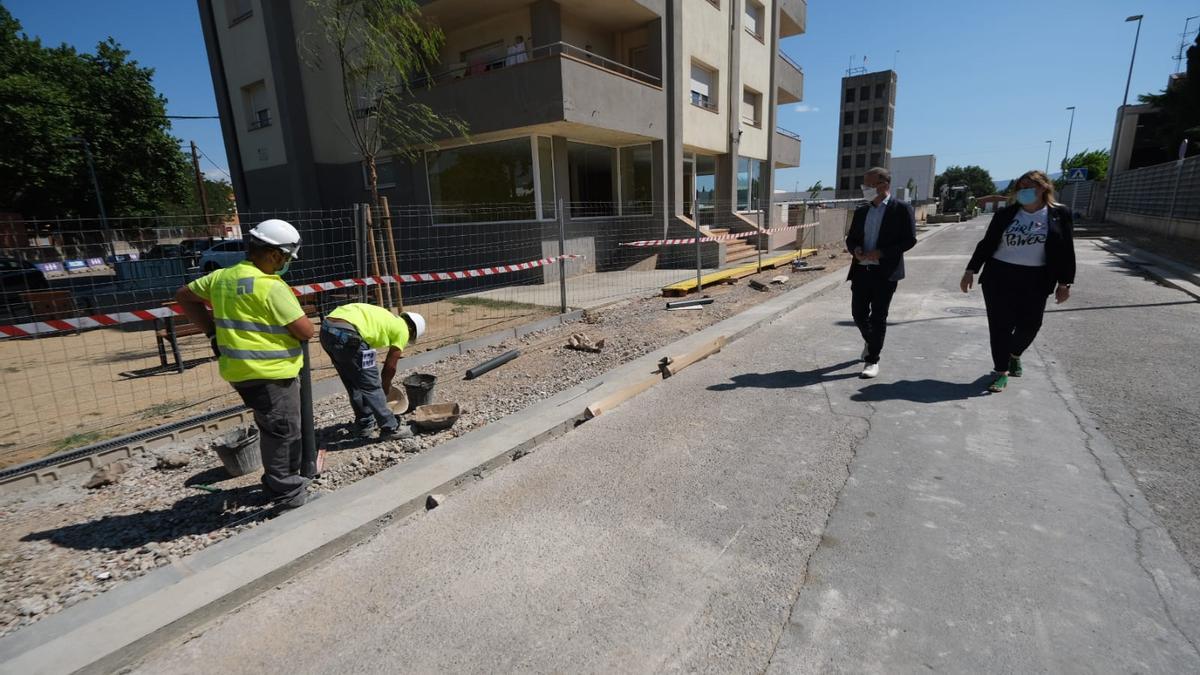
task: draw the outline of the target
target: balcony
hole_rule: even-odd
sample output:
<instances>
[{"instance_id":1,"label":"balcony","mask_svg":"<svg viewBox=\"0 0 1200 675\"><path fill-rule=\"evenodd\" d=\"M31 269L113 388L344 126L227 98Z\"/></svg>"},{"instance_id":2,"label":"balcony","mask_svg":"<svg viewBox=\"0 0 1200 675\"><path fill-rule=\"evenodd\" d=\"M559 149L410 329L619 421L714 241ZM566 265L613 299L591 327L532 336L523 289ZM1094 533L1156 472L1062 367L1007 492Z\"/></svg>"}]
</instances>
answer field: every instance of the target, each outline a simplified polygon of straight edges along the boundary
<instances>
[{"instance_id":1,"label":"balcony","mask_svg":"<svg viewBox=\"0 0 1200 675\"><path fill-rule=\"evenodd\" d=\"M775 137L774 158L775 168L791 168L800 166L801 140L798 134L777 126Z\"/></svg>"},{"instance_id":2,"label":"balcony","mask_svg":"<svg viewBox=\"0 0 1200 675\"><path fill-rule=\"evenodd\" d=\"M804 75L802 68L781 51L778 55L776 68L778 92L778 103L783 104L800 102L803 98Z\"/></svg>"},{"instance_id":3,"label":"balcony","mask_svg":"<svg viewBox=\"0 0 1200 675\"><path fill-rule=\"evenodd\" d=\"M444 31L481 21L535 4L535 0L416 0L423 14L440 22ZM630 21L644 22L663 16L665 11L665 0L606 0L599 2L592 0L556 0L562 10L601 24Z\"/></svg>"},{"instance_id":4,"label":"balcony","mask_svg":"<svg viewBox=\"0 0 1200 675\"><path fill-rule=\"evenodd\" d=\"M435 112L456 115L468 124L472 137L486 133L559 122L576 123L644 137L659 138L666 131L665 108L660 78L563 42L540 46L516 58L510 55L490 62L451 66L413 87L416 100L430 106Z\"/></svg>"},{"instance_id":5,"label":"balcony","mask_svg":"<svg viewBox=\"0 0 1200 675\"><path fill-rule=\"evenodd\" d=\"M806 33L807 5L806 0L780 0L780 38L785 38Z\"/></svg>"}]
</instances>

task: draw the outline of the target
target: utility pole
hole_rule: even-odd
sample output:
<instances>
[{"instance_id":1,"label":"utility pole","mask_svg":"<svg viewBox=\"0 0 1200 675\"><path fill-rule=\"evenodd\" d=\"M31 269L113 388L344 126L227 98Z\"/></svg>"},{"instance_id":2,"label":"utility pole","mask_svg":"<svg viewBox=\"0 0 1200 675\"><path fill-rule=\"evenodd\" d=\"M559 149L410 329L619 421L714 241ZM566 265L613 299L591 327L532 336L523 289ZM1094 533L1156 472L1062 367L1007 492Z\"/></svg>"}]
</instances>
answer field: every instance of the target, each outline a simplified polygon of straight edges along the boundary
<instances>
[{"instance_id":1,"label":"utility pole","mask_svg":"<svg viewBox=\"0 0 1200 675\"><path fill-rule=\"evenodd\" d=\"M203 176L200 169L197 144L193 141L190 141L190 146L198 199L200 206L206 231L206 236L210 236L212 233L207 231L210 225L209 213Z\"/></svg>"},{"instance_id":2,"label":"utility pole","mask_svg":"<svg viewBox=\"0 0 1200 675\"><path fill-rule=\"evenodd\" d=\"M79 142L83 148L88 166L91 179L96 197L101 224L103 229L106 247L110 255L115 257L115 247L112 241L112 236L104 206L92 155L88 141L83 136L71 136L68 140Z\"/></svg>"},{"instance_id":3,"label":"utility pole","mask_svg":"<svg viewBox=\"0 0 1200 675\"><path fill-rule=\"evenodd\" d=\"M1119 111L1116 133L1110 158L1107 178L1108 184L1102 217L1102 221L1107 221L1107 217L1111 195L1111 189L1115 179L1119 162L1120 143L1125 120L1125 110L1127 106L1128 94L1136 56L1137 47L1140 36L1140 29L1144 15L1131 15L1124 20L1128 23L1136 21L1137 25L1123 101Z\"/></svg>"},{"instance_id":4,"label":"utility pole","mask_svg":"<svg viewBox=\"0 0 1200 675\"><path fill-rule=\"evenodd\" d=\"M1045 142L1048 146L1047 151L1047 155L1045 172L1049 177L1049 168L1050 158L1052 146L1052 140L1046 140Z\"/></svg>"}]
</instances>

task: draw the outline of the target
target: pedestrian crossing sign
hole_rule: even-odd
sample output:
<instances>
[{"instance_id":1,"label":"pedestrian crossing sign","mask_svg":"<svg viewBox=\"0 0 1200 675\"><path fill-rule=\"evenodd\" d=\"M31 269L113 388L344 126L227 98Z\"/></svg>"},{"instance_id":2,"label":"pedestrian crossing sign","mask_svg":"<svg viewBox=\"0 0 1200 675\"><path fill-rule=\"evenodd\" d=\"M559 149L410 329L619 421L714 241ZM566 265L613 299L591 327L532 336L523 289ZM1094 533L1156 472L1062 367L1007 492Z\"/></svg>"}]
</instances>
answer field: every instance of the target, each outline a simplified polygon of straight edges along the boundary
<instances>
[{"instance_id":1,"label":"pedestrian crossing sign","mask_svg":"<svg viewBox=\"0 0 1200 675\"><path fill-rule=\"evenodd\" d=\"M1088 170L1086 167L1079 167L1077 168L1071 168L1067 169L1067 175L1066 177L1068 182L1087 182Z\"/></svg>"}]
</instances>

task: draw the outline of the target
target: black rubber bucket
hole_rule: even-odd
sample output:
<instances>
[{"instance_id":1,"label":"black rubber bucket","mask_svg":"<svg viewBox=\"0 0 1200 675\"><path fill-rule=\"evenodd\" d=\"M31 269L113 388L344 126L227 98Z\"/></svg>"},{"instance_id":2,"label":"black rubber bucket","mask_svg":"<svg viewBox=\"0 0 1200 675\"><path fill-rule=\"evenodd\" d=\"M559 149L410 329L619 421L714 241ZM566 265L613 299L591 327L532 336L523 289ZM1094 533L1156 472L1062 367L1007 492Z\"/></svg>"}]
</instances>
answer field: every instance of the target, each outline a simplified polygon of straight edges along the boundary
<instances>
[{"instance_id":1,"label":"black rubber bucket","mask_svg":"<svg viewBox=\"0 0 1200 675\"><path fill-rule=\"evenodd\" d=\"M419 406L432 403L434 398L433 393L437 381L437 377L433 375L416 373L405 378L402 383L408 398L408 406L404 413L410 412Z\"/></svg>"}]
</instances>

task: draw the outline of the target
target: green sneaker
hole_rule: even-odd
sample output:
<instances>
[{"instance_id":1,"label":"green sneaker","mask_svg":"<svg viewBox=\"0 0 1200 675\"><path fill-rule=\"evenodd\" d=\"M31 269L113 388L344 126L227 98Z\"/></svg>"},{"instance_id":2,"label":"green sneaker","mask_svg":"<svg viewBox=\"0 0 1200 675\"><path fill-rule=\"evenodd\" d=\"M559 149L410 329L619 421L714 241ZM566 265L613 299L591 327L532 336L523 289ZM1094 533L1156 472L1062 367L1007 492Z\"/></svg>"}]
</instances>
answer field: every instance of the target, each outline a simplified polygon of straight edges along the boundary
<instances>
[{"instance_id":1,"label":"green sneaker","mask_svg":"<svg viewBox=\"0 0 1200 675\"><path fill-rule=\"evenodd\" d=\"M1021 377L1023 374L1022 364L1020 358L1016 356L1010 356L1008 367L1008 374L1012 377Z\"/></svg>"},{"instance_id":2,"label":"green sneaker","mask_svg":"<svg viewBox=\"0 0 1200 675\"><path fill-rule=\"evenodd\" d=\"M1005 374L997 374L992 382L988 387L988 391L994 393L1000 393L1005 389L1008 383L1008 376Z\"/></svg>"}]
</instances>

